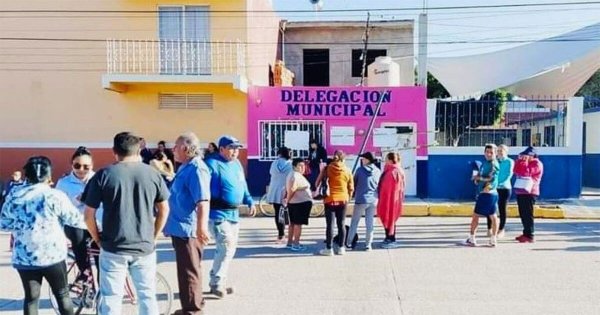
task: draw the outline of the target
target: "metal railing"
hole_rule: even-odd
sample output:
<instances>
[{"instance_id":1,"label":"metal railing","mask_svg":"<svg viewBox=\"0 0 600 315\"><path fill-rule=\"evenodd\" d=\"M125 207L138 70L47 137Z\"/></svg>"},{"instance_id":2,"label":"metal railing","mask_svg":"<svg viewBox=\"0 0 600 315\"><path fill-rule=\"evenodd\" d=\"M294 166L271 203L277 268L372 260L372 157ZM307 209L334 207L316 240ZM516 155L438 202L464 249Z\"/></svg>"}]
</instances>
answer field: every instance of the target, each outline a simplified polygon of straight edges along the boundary
<instances>
[{"instance_id":1,"label":"metal railing","mask_svg":"<svg viewBox=\"0 0 600 315\"><path fill-rule=\"evenodd\" d=\"M565 146L565 128L568 100L560 97L538 97L525 100L518 100L500 101L496 99L470 99L454 101L438 100L436 108L436 141L441 146L482 146L487 143L504 144L511 146L539 146L560 147Z\"/></svg>"},{"instance_id":2,"label":"metal railing","mask_svg":"<svg viewBox=\"0 0 600 315\"><path fill-rule=\"evenodd\" d=\"M325 122L317 120L264 120L259 121L260 143L260 160L274 160L278 158L277 153L278 149L284 146L286 142L285 135L286 131L303 131L308 132L309 136L306 146L308 147L310 140L315 140L323 144L325 127ZM309 154L309 150L292 150L291 152L293 157L307 158Z\"/></svg>"},{"instance_id":3,"label":"metal railing","mask_svg":"<svg viewBox=\"0 0 600 315\"><path fill-rule=\"evenodd\" d=\"M193 41L187 40L144 40L110 39L107 42L106 56L107 60L107 74L149 74L190 75L205 75L228 74L241 75L245 74L246 61L246 48L244 44L238 41L220 42Z\"/></svg>"}]
</instances>

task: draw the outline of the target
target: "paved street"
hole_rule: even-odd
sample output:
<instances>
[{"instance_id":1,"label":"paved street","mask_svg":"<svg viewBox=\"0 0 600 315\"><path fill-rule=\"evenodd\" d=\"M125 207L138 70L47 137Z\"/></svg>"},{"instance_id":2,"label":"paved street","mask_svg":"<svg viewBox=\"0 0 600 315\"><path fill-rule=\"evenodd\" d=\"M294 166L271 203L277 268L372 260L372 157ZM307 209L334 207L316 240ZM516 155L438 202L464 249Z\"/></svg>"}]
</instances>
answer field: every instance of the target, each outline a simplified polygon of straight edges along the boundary
<instances>
[{"instance_id":1,"label":"paved street","mask_svg":"<svg viewBox=\"0 0 600 315\"><path fill-rule=\"evenodd\" d=\"M521 226L517 219L509 219L508 237L495 248L468 248L455 245L467 235L469 218L401 218L398 236L403 247L391 250L376 249L371 252L357 251L349 252L343 257L320 257L312 254L320 246L324 231L324 218L311 219L311 225L304 230L305 242L311 249L305 253L293 253L273 244L274 235L272 219L263 218L243 219L240 246L230 271L230 281L237 293L222 300L207 299L206 315L245 314L504 314L600 314L600 221L536 220L537 240L536 244L518 244L512 241ZM20 314L22 291L17 274L9 265L8 234L0 234L0 315ZM159 247L159 270L168 277L172 287L177 291L174 256L168 240L161 240ZM204 275L208 274L214 249L211 245L205 252ZM41 314L52 314L44 289ZM480 242L487 241L481 228ZM378 226L377 240L382 238L382 232Z\"/></svg>"}]
</instances>

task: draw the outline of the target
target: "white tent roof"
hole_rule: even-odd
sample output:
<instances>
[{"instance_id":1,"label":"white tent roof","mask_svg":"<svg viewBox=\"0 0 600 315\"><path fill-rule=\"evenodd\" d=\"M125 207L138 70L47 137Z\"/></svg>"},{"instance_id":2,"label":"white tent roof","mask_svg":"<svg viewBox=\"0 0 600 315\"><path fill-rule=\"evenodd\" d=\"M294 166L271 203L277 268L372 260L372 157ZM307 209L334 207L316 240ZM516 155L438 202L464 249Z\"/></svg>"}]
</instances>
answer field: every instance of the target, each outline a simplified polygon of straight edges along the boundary
<instances>
[{"instance_id":1,"label":"white tent roof","mask_svg":"<svg viewBox=\"0 0 600 315\"><path fill-rule=\"evenodd\" d=\"M569 33L517 47L500 51L478 55L441 58L429 58L427 69L448 91L452 97L463 97L480 95L498 88L505 88L513 94L525 97L542 95L546 96L553 95L572 97L580 88L600 67L600 23L598 23Z\"/></svg>"}]
</instances>

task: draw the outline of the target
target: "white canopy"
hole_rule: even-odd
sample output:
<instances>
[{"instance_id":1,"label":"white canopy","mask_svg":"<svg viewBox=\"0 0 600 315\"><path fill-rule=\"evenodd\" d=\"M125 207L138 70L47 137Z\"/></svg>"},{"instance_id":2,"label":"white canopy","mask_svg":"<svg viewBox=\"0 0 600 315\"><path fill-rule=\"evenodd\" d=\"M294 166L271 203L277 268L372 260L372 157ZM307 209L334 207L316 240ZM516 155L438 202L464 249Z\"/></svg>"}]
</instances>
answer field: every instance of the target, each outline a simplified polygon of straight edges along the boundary
<instances>
[{"instance_id":1,"label":"white canopy","mask_svg":"<svg viewBox=\"0 0 600 315\"><path fill-rule=\"evenodd\" d=\"M452 97L460 97L477 96L499 88L505 88L513 94L525 97L536 96L547 96L551 95L569 97L573 96L581 87L600 67L600 22L569 33L517 47L480 55L440 58L429 58L427 70L448 90Z\"/></svg>"}]
</instances>

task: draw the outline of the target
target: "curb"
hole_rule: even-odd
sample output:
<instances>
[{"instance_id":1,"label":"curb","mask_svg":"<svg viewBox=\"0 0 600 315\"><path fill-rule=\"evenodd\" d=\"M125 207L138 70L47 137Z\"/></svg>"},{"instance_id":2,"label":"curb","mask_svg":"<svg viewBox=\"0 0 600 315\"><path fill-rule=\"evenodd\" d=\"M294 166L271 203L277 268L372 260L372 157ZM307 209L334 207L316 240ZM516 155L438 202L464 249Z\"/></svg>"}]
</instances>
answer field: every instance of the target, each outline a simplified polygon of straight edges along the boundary
<instances>
[{"instance_id":1,"label":"curb","mask_svg":"<svg viewBox=\"0 0 600 315\"><path fill-rule=\"evenodd\" d=\"M410 202L412 203L404 203L403 216L414 217L436 216L441 217L470 217L473 212L474 202L468 203L451 203L453 202L444 203ZM592 210L584 209L575 211L566 209L558 205L536 205L534 209L534 217L548 219L580 219L589 220L600 219L600 210ZM512 218L519 218L518 209L517 204L509 204L507 207L507 217ZM354 208L354 204L350 203L347 208L347 216L351 216ZM240 209L241 214L247 214L247 207L243 206ZM261 216L260 212L256 215Z\"/></svg>"}]
</instances>

